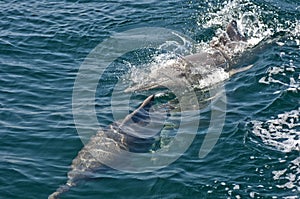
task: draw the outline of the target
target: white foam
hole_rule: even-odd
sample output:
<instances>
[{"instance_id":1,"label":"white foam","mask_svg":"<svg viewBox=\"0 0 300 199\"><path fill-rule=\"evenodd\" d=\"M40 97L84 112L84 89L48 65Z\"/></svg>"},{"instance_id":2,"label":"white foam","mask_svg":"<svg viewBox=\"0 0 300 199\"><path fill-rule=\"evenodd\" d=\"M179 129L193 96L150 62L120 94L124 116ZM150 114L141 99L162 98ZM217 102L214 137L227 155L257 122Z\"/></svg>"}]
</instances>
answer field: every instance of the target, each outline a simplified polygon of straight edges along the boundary
<instances>
[{"instance_id":1,"label":"white foam","mask_svg":"<svg viewBox=\"0 0 300 199\"><path fill-rule=\"evenodd\" d=\"M195 88L201 89L206 88L212 87L212 86L217 84L228 79L229 77L229 73L227 72L222 68L216 68L213 72L209 73L205 78L199 80L198 83L200 84L196 85L195 84Z\"/></svg>"},{"instance_id":2,"label":"white foam","mask_svg":"<svg viewBox=\"0 0 300 199\"><path fill-rule=\"evenodd\" d=\"M271 119L264 122L260 121L253 121L253 134L262 140L264 144L280 151L285 152L300 151L300 108L296 109L298 110L294 110L277 115L274 119ZM287 189L291 190L291 195L285 198L294 198L295 196L293 193L300 191L300 157L297 158L289 162L288 166L284 169L272 171L273 176L273 180L278 182L277 187L283 189ZM281 164L286 165L288 160L280 158L277 161Z\"/></svg>"},{"instance_id":3,"label":"white foam","mask_svg":"<svg viewBox=\"0 0 300 199\"><path fill-rule=\"evenodd\" d=\"M287 91L298 92L300 91L300 81L299 77L295 79L293 76L296 72L297 74L299 70L293 63L293 59L292 61L291 59L289 64L284 64L281 66L272 66L268 68L266 73L265 76L261 77L258 82L262 84L277 84L285 86L285 89L279 88L281 90L274 91L274 94L276 94Z\"/></svg>"},{"instance_id":4,"label":"white foam","mask_svg":"<svg viewBox=\"0 0 300 199\"><path fill-rule=\"evenodd\" d=\"M289 189L293 191L294 192L300 192L300 157L298 157L290 162L287 168L281 170L275 171L272 172L273 175L273 179L277 181L281 180L281 184L275 185L279 188L284 189ZM296 196L291 195L290 197L292 198Z\"/></svg>"},{"instance_id":5,"label":"white foam","mask_svg":"<svg viewBox=\"0 0 300 199\"><path fill-rule=\"evenodd\" d=\"M300 115L300 108L297 110L295 110L278 115L275 119L271 119L264 122L258 121L253 121L254 126L253 127L253 133L258 137L266 144L284 152L290 152L294 150L300 151L300 133L299 129L300 125L299 119Z\"/></svg>"},{"instance_id":6,"label":"white foam","mask_svg":"<svg viewBox=\"0 0 300 199\"><path fill-rule=\"evenodd\" d=\"M176 63L177 59L173 59L175 55L172 53L168 53L166 54L161 54L153 57L153 61L140 67L139 68L135 67L131 69L131 76L130 78L133 83L143 84L143 82L151 82L156 80L153 78L156 78L160 76L164 68L165 68Z\"/></svg>"},{"instance_id":7,"label":"white foam","mask_svg":"<svg viewBox=\"0 0 300 199\"><path fill-rule=\"evenodd\" d=\"M251 198L254 198L257 193L255 192L250 192L250 194L249 194Z\"/></svg>"},{"instance_id":8,"label":"white foam","mask_svg":"<svg viewBox=\"0 0 300 199\"><path fill-rule=\"evenodd\" d=\"M233 190L239 190L240 188L240 187L237 183L235 186L234 184Z\"/></svg>"},{"instance_id":9,"label":"white foam","mask_svg":"<svg viewBox=\"0 0 300 199\"><path fill-rule=\"evenodd\" d=\"M270 28L269 28L260 20L260 16L262 12L261 8L250 1L246 0L235 0L231 1L228 1L221 5L218 5L219 7L217 11L215 7L208 8L208 14L204 15L200 15L199 18L198 24L200 27L207 28L213 27L217 25L224 27L233 19L235 19L241 32L245 33L248 37L248 45L253 46L257 45L260 41L266 37L271 35L274 31ZM248 11L243 11L247 8ZM251 8L251 10L248 9Z\"/></svg>"}]
</instances>

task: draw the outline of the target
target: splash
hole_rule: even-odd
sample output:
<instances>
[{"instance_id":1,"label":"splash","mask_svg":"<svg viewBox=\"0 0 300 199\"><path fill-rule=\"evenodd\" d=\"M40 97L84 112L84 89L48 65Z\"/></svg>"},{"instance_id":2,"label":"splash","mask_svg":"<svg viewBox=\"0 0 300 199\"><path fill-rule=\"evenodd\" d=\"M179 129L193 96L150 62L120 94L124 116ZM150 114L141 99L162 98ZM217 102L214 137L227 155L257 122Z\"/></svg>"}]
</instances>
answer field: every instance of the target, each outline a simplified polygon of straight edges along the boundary
<instances>
[{"instance_id":1,"label":"splash","mask_svg":"<svg viewBox=\"0 0 300 199\"><path fill-rule=\"evenodd\" d=\"M248 43L250 46L254 46L258 44L262 40L266 37L271 35L273 30L266 25L261 19L260 17L262 14L262 10L260 6L256 5L252 2L245 0L234 0L232 1L227 1L215 7L208 8L208 16L204 17L200 16L198 22L198 26L205 28L214 27L216 26L221 27L225 27L230 20L235 19L237 22L241 32L243 32L248 38ZM217 28L217 35L220 34L222 28Z\"/></svg>"},{"instance_id":2,"label":"splash","mask_svg":"<svg viewBox=\"0 0 300 199\"><path fill-rule=\"evenodd\" d=\"M299 20L285 19L283 23L281 20L279 14L274 11L269 10L264 7L249 0L234 0L230 1L226 1L223 3L216 5L212 5L206 9L207 14L203 15L203 12L199 15L197 23L199 27L205 29L215 27L217 34L215 34L219 36L230 20L235 19L237 22L241 32L243 32L248 39L247 43L249 47L253 47L263 40L281 31L287 32L291 34L299 46L299 40L300 24ZM268 20L269 16L273 16L271 22Z\"/></svg>"},{"instance_id":3,"label":"splash","mask_svg":"<svg viewBox=\"0 0 300 199\"><path fill-rule=\"evenodd\" d=\"M130 72L130 77L127 79L130 79L132 84L135 85L145 85L143 84L151 85L157 83L157 79L163 79L162 77L166 76L166 72L164 69L172 66L176 64L179 64L181 58L179 56L172 52L167 52L169 53L159 54L153 57L153 60L149 63L143 64L139 66L131 65Z\"/></svg>"},{"instance_id":4,"label":"splash","mask_svg":"<svg viewBox=\"0 0 300 199\"><path fill-rule=\"evenodd\" d=\"M278 181L282 180L286 182L278 185L275 185L279 188L284 189L289 189L293 191L294 192L300 192L300 156L289 163L288 167L286 169L275 171L272 172L273 176L274 181ZM297 198L299 197L295 196L293 197Z\"/></svg>"},{"instance_id":5,"label":"splash","mask_svg":"<svg viewBox=\"0 0 300 199\"><path fill-rule=\"evenodd\" d=\"M296 151L300 152L300 107L298 110L294 110L280 114L276 118L268 120L264 122L260 121L252 121L253 127L252 133L261 139L266 145L271 147L277 150L288 153ZM284 165L284 169L272 171L273 180L277 182L276 185L277 188L291 190L290 194L293 194L288 197L294 198L296 194L300 192L300 156L290 161L287 166L286 159L279 159L279 164Z\"/></svg>"},{"instance_id":6,"label":"splash","mask_svg":"<svg viewBox=\"0 0 300 199\"><path fill-rule=\"evenodd\" d=\"M277 66L279 65L270 66L267 70L265 75L259 79L258 83L263 84L269 85L271 84L275 85L279 85L279 89L273 92L276 94L284 92L291 92L298 93L300 90L300 68L296 66L295 61L289 56L284 52L280 52L280 56L283 61L286 57L287 58L291 59L286 63L281 64L283 65Z\"/></svg>"},{"instance_id":7,"label":"splash","mask_svg":"<svg viewBox=\"0 0 300 199\"><path fill-rule=\"evenodd\" d=\"M124 81L129 80L131 85L144 85L146 84L151 85L157 83L157 79L160 77L165 76L168 71L165 70L173 65L179 64L184 60L180 57L186 55L191 54L193 50L194 42L189 38L181 34L174 31L172 34L175 37L171 40L166 39L165 42L158 46L157 51L151 56L151 60L146 63L135 65L128 62L125 63L129 69L130 72L122 78ZM131 89L127 90L128 91Z\"/></svg>"},{"instance_id":8,"label":"splash","mask_svg":"<svg viewBox=\"0 0 300 199\"><path fill-rule=\"evenodd\" d=\"M290 152L294 150L300 151L300 120L299 122L300 114L300 108L297 110L293 110L279 115L274 119L267 120L266 122L257 121L253 121L253 133L258 137L267 145L275 148L283 152Z\"/></svg>"}]
</instances>

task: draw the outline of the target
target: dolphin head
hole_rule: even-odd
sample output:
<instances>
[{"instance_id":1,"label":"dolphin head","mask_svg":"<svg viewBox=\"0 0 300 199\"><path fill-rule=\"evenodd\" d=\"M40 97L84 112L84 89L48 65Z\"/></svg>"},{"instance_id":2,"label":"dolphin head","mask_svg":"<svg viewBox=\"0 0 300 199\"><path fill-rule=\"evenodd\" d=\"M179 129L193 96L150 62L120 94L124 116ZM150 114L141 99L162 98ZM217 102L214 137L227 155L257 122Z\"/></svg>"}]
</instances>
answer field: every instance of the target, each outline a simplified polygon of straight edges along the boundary
<instances>
[{"instance_id":1,"label":"dolphin head","mask_svg":"<svg viewBox=\"0 0 300 199\"><path fill-rule=\"evenodd\" d=\"M179 56L175 61L168 64L165 63L159 67L157 67L149 73L145 75L144 81L137 82L125 90L125 92L129 92L146 90L163 87L171 88L175 84L179 85L182 83L194 86L199 89L203 89L210 86L215 83L222 81L234 74L249 69L249 67L239 68L235 68L238 60L241 54L247 47L247 38L239 31L237 21L232 19L222 34L215 38L210 42L210 46L208 50L201 51L197 53L189 55L183 57ZM221 76L218 80L215 74ZM209 80L214 80L209 82Z\"/></svg>"}]
</instances>

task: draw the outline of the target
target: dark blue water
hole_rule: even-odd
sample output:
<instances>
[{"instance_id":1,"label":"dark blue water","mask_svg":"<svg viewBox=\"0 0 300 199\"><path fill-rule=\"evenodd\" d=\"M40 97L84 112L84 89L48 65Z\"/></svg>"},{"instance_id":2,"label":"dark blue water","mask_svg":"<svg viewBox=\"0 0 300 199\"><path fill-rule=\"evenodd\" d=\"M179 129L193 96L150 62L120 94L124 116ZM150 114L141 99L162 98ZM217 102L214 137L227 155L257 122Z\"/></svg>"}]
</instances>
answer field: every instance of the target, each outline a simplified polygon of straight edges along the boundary
<instances>
[{"instance_id":1,"label":"dark blue water","mask_svg":"<svg viewBox=\"0 0 300 199\"><path fill-rule=\"evenodd\" d=\"M210 121L209 108L203 107L203 118L193 143L179 159L164 168L146 173L128 173L115 170L99 173L63 194L61 198L164 198L300 198L300 125L299 121L300 109L300 5L298 0L239 0L227 2L219 0L203 2L194 0L188 1L175 0L121 1L4 1L0 2L0 135L0 199L29 198L46 198L67 180L67 173L74 158L83 146L76 129L72 111L72 96L74 83L80 66L91 51L99 44L117 33L137 28L150 27L162 27L179 32L200 43L199 48L209 42L231 19L236 18L253 46L240 61L241 65L254 64L251 69L235 75L224 83L227 98L225 120L221 135L213 149L206 157L199 159L198 153ZM110 107L110 100L116 79L128 71L111 64L97 88L96 101L97 118L101 126L105 126L114 121ZM131 64L136 65L150 61L152 51L130 56ZM132 107L137 106L150 92L132 96ZM120 112L124 102L120 99Z\"/></svg>"}]
</instances>

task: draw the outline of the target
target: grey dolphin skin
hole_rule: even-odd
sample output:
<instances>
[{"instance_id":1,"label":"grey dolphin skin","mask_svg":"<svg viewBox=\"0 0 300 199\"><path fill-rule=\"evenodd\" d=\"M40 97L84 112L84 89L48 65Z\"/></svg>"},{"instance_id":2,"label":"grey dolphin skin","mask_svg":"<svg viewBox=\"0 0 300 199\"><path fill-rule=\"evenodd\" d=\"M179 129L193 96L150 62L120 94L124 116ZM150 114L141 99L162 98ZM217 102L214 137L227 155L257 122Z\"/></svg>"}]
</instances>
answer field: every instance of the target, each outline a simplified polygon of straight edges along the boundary
<instances>
[{"instance_id":1,"label":"grey dolphin skin","mask_svg":"<svg viewBox=\"0 0 300 199\"><path fill-rule=\"evenodd\" d=\"M136 145L144 144L145 142L143 139L134 137L130 135L125 133L122 129L127 127L131 129L137 129L144 125L145 120L141 119L141 120L134 119L134 117L142 117L137 114L147 114L147 109L150 104L154 99L154 95L151 95L144 100L144 101L137 109L130 114L126 116L124 120L116 122L110 125L104 130L100 130L97 134L92 137L88 143L79 152L76 158L72 162L71 169L68 173L68 179L65 185L60 186L57 190L48 197L48 199L58 199L61 194L67 191L72 187L76 186L81 179L88 178L90 173L105 167L105 166L102 162L108 162L112 163L118 161L118 155L122 149L128 151L133 150ZM143 115L146 119L147 122L147 115Z\"/></svg>"},{"instance_id":2,"label":"grey dolphin skin","mask_svg":"<svg viewBox=\"0 0 300 199\"><path fill-rule=\"evenodd\" d=\"M247 39L239 32L236 20L232 20L226 27L226 31L217 40L210 42L210 47L207 51L194 54L183 57L178 57L174 63L168 65L166 64L162 66L155 71L151 71L153 73L146 76L151 78L145 78L144 82L141 82L134 84L125 90L125 92L130 92L146 90L162 87L171 87L180 82L184 81L194 88L203 90L227 79L231 76L235 74L249 69L252 66L234 69L235 60L239 57L238 49L245 49L247 45L246 44Z\"/></svg>"},{"instance_id":3,"label":"grey dolphin skin","mask_svg":"<svg viewBox=\"0 0 300 199\"><path fill-rule=\"evenodd\" d=\"M143 130L142 126L148 121L147 114L155 95L150 95L138 108L122 120L109 125L106 129L98 131L96 135L92 136L90 140L79 152L77 156L72 162L71 169L68 173L68 179L66 183L58 188L55 192L50 195L47 199L58 199L60 195L67 191L72 187L76 186L81 179L88 178L91 173L106 166L103 164L108 162L117 164L125 158L120 159L121 151L133 151L145 147L149 142L144 139L134 136L136 132L132 133L128 131L136 131ZM212 86L205 84L208 77L213 74L220 72L225 74L225 78L239 72L249 69L252 66L236 69L232 69L233 55L229 53L241 43L247 40L238 30L236 21L232 20L228 25L225 34L219 37L217 41L211 43L211 52L203 52L179 58L177 62L167 66L159 68L159 72L152 76L152 81L130 87L124 91L131 91L146 90L163 86L175 85L177 81L185 81L190 84L195 85L200 85L201 88ZM133 119L136 117L140 117L141 114L145 119ZM218 81L223 81L224 79L214 78ZM150 76L153 74L147 74ZM213 84L218 82L212 82ZM125 133L124 129L127 129Z\"/></svg>"}]
</instances>

